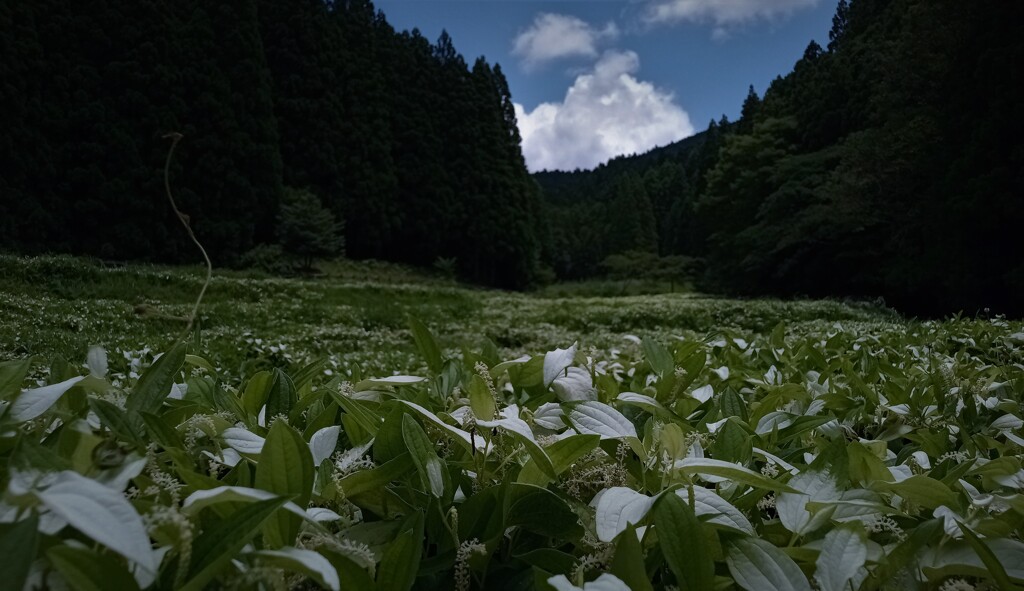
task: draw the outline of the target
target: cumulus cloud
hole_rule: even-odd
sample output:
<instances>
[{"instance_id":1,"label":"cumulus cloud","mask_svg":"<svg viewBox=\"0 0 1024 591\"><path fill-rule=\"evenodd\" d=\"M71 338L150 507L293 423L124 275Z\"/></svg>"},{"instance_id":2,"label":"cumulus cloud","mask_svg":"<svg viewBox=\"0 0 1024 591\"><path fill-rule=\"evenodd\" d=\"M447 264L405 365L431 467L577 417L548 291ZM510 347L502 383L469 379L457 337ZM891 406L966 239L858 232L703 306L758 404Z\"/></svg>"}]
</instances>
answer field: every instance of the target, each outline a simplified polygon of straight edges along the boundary
<instances>
[{"instance_id":1,"label":"cumulus cloud","mask_svg":"<svg viewBox=\"0 0 1024 591\"><path fill-rule=\"evenodd\" d=\"M655 147L673 142L693 134L694 130L687 113L675 103L673 95L657 88L649 82L639 81L634 75L639 69L639 58L635 52L607 51L589 72L579 75L561 103L543 103L528 113L520 104L514 105L523 142L523 152L530 170L567 170L592 168L616 156L644 152Z\"/></svg>"},{"instance_id":2,"label":"cumulus cloud","mask_svg":"<svg viewBox=\"0 0 1024 591\"><path fill-rule=\"evenodd\" d=\"M710 22L716 25L720 31L723 26L739 25L760 19L772 19L787 16L795 11L816 6L820 0L654 0L647 9L644 20L651 24L675 23L683 21L698 22Z\"/></svg>"},{"instance_id":3,"label":"cumulus cloud","mask_svg":"<svg viewBox=\"0 0 1024 591\"><path fill-rule=\"evenodd\" d=\"M548 13L541 13L535 19L531 26L519 34L514 41L513 54L521 58L525 67L530 68L548 61L568 57L597 57L599 42L616 38L619 33L615 23L609 23L602 29L597 29L586 22L574 16Z\"/></svg>"}]
</instances>

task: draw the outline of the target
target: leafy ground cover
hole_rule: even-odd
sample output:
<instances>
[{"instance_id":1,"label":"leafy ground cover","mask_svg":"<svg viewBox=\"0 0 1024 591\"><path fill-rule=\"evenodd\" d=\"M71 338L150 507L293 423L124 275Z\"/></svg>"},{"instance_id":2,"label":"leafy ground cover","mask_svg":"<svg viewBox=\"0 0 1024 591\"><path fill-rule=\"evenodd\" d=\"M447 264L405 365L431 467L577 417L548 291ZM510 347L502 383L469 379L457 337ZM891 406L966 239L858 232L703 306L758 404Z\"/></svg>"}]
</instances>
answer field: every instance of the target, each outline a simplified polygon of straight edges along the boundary
<instances>
[{"instance_id":1,"label":"leafy ground cover","mask_svg":"<svg viewBox=\"0 0 1024 591\"><path fill-rule=\"evenodd\" d=\"M1024 324L999 318L914 322L872 307L826 302L732 301L678 294L564 299L471 290L397 270L335 269L337 275L302 281L220 273L209 291L198 340L176 341L198 283L187 269L106 268L71 259L0 258L4 282L0 301L0 456L4 467L0 508L0 579L17 588L134 589L268 588L397 589L774 589L795 590L1011 588L1024 582L1023 428Z\"/></svg>"}]
</instances>

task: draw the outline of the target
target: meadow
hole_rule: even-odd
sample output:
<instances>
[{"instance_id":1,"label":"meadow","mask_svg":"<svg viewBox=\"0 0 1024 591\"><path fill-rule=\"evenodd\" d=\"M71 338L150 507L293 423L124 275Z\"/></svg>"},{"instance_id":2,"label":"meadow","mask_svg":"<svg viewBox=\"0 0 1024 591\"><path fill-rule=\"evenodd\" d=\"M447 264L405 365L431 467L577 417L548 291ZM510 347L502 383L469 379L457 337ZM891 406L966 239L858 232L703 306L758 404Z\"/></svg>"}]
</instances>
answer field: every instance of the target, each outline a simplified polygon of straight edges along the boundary
<instances>
[{"instance_id":1,"label":"meadow","mask_svg":"<svg viewBox=\"0 0 1024 591\"><path fill-rule=\"evenodd\" d=\"M1024 322L999 318L906 319L877 304L831 301L730 300L688 293L605 296L606 286L560 286L529 295L458 286L439 277L381 263L332 262L316 277L286 279L245 272L217 272L201 308L195 335L180 337L203 276L198 268L105 265L82 258L0 256L0 452L5 490L0 506L0 579L20 588L286 589L540 589L606 591L661 589L1009 589L1024 583L1024 496L1022 396L1024 392Z\"/></svg>"}]
</instances>

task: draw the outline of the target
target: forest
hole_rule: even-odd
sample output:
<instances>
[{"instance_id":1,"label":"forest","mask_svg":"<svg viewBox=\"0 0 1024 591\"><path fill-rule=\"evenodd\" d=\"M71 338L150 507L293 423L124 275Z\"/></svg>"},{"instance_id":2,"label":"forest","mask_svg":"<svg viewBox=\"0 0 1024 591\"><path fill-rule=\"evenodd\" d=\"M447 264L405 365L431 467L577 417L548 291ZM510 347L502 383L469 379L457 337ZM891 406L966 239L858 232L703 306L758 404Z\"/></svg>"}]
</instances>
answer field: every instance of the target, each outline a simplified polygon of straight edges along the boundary
<instances>
[{"instance_id":1,"label":"forest","mask_svg":"<svg viewBox=\"0 0 1024 591\"><path fill-rule=\"evenodd\" d=\"M444 264L468 282L514 289L608 274L615 264L669 270L711 294L873 298L915 315L1024 312L1024 250L1016 234L1024 222L1020 65L1024 44L1015 30L1024 9L1014 3L905 0L840 1L828 40L812 41L791 72L778 78L760 95L751 86L739 119L712 121L705 132L647 154L617 158L593 171L527 173L510 92L500 65L463 59L446 33L433 43L415 31L397 32L369 1L239 0L223 3L143 1L89 5L62 0L12 1L0 6L0 91L4 132L0 140L0 249L22 253L63 252L106 258L192 263L195 258L163 196L164 133L175 130L186 136L170 172L181 204L218 265L237 266L280 239L278 216L290 194L312 195L344 231L345 256L429 266Z\"/></svg>"},{"instance_id":2,"label":"forest","mask_svg":"<svg viewBox=\"0 0 1024 591\"><path fill-rule=\"evenodd\" d=\"M704 133L642 156L618 158L593 171L538 173L552 222L556 270L560 276L579 277L601 272L601 263L611 254L631 249L693 258L698 285L705 291L744 295L879 298L905 312L926 316L989 311L1016 314L1024 313L1024 248L1017 235L1024 222L1024 113L1019 95L1024 44L1014 29L1023 11L1016 3L900 0L841 0L825 47L812 40L791 73L776 78L761 98L751 86L738 121L711 121Z\"/></svg>"}]
</instances>

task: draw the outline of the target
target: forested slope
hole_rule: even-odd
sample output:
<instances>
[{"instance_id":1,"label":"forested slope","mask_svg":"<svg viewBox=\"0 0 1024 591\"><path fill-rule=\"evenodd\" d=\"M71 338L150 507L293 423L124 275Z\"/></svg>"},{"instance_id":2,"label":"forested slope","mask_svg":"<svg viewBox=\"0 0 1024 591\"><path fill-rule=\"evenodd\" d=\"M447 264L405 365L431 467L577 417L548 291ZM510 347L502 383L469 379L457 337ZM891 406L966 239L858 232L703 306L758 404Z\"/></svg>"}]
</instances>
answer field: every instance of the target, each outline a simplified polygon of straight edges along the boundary
<instances>
[{"instance_id":1,"label":"forested slope","mask_svg":"<svg viewBox=\"0 0 1024 591\"><path fill-rule=\"evenodd\" d=\"M905 311L928 315L988 309L1020 315L1024 310L1024 247L1018 233L1024 225L1024 105L1019 98L1024 40L1015 29L1024 16L1020 3L943 0L855 0L839 4L827 48L812 41L792 72L775 80L761 98L751 88L740 121L713 123L703 137L668 158L637 157L590 172L538 174L565 258L555 266L562 274L592 274L601 258L624 248L654 249L654 242L630 238L637 232L656 236L657 252L700 257L704 264L700 285L707 290L738 294L881 297ZM643 213L649 205L655 216L624 215L623 207Z\"/></svg>"},{"instance_id":2,"label":"forested slope","mask_svg":"<svg viewBox=\"0 0 1024 591\"><path fill-rule=\"evenodd\" d=\"M256 245L273 241L275 221L284 186L310 190L344 222L348 255L428 265L440 257L453 258L465 279L505 287L524 287L533 281L540 261L541 226L537 189L525 170L508 87L500 68L480 59L468 65L446 34L433 44L415 32L397 33L369 1L241 0L218 2L149 0L89 3L60 0L9 0L0 7L0 126L0 248L25 252L60 251L114 258L192 261L197 257L165 201L162 170L168 143L161 135L174 130L185 135L171 172L177 199L218 264L228 264Z\"/></svg>"}]
</instances>

